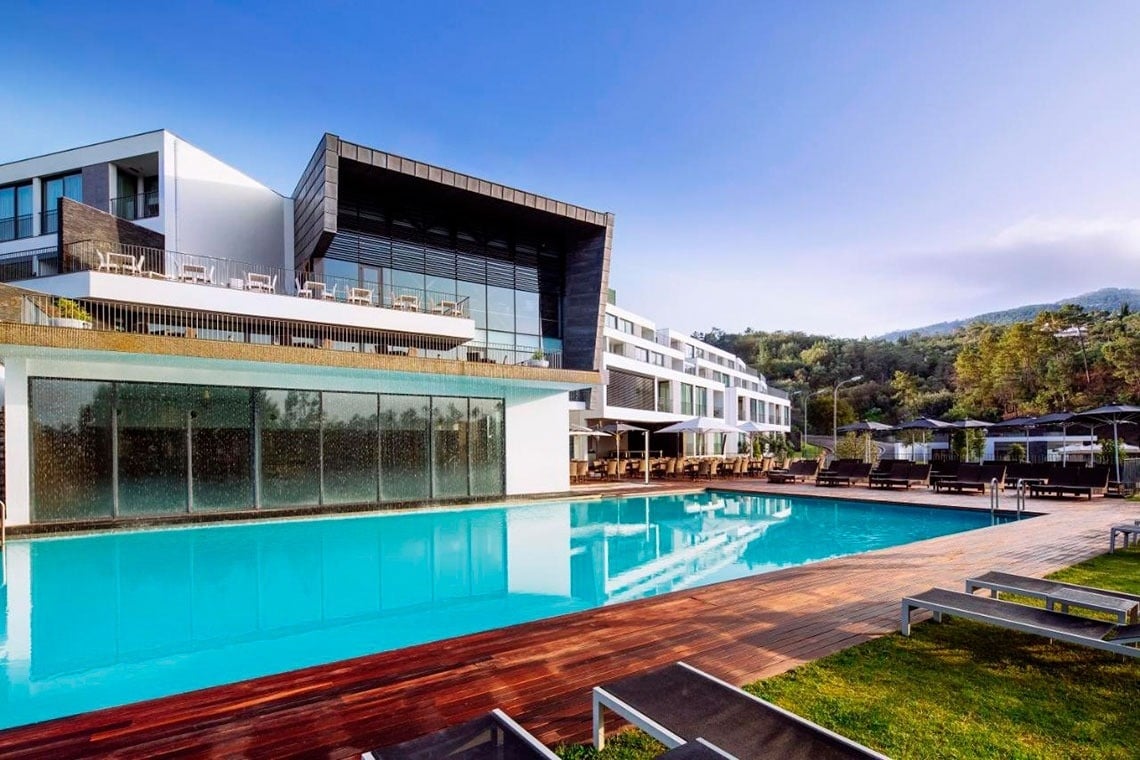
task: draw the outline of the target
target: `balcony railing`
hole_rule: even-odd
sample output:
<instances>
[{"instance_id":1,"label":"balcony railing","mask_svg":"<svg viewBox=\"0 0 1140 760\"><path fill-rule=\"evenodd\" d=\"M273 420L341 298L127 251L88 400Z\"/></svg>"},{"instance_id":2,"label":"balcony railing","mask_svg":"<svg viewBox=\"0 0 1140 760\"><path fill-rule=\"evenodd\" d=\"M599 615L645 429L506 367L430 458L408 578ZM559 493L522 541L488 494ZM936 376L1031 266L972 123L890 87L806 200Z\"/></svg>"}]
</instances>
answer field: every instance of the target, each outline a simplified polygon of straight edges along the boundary
<instances>
[{"instance_id":1,"label":"balcony railing","mask_svg":"<svg viewBox=\"0 0 1140 760\"><path fill-rule=\"evenodd\" d=\"M0 242L31 237L33 234L33 223L34 215L29 214L27 215L0 219Z\"/></svg>"},{"instance_id":2,"label":"balcony railing","mask_svg":"<svg viewBox=\"0 0 1140 760\"><path fill-rule=\"evenodd\" d=\"M41 235L58 233L58 225L59 215L57 210L45 210L41 212Z\"/></svg>"},{"instance_id":3,"label":"balcony railing","mask_svg":"<svg viewBox=\"0 0 1140 760\"><path fill-rule=\"evenodd\" d=\"M21 318L23 324L214 341L304 348L502 364L533 365L532 349L474 341L453 348L446 338L330 324L323 324L135 304L83 300L73 301L46 295L25 295ZM542 359L552 368L562 368L562 353L547 353Z\"/></svg>"},{"instance_id":4,"label":"balcony railing","mask_svg":"<svg viewBox=\"0 0 1140 760\"><path fill-rule=\"evenodd\" d=\"M142 193L114 198L109 201L109 212L115 216L129 221L156 217L159 213L159 196L157 191Z\"/></svg>"},{"instance_id":5,"label":"balcony railing","mask_svg":"<svg viewBox=\"0 0 1140 760\"><path fill-rule=\"evenodd\" d=\"M355 279L320 276L305 272L235 260L185 254L133 245L82 241L65 245L60 272L96 271L192 284L207 287L220 287L257 293L293 296L317 300L462 318L468 317L468 299L455 294L424 289L392 286L385 287Z\"/></svg>"}]
</instances>

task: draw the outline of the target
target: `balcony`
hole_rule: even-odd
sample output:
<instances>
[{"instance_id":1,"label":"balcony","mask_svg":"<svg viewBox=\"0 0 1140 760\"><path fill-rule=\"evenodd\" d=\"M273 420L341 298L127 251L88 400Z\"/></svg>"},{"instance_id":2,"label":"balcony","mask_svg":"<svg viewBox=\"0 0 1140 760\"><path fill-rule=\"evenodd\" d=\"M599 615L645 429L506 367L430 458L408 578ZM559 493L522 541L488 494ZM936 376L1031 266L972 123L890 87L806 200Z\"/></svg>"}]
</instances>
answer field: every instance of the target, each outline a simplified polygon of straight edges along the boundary
<instances>
[{"instance_id":1,"label":"balcony","mask_svg":"<svg viewBox=\"0 0 1140 760\"><path fill-rule=\"evenodd\" d=\"M159 213L159 198L157 190L149 192L115 198L109 200L108 209L111 214L122 219L132 221L157 217Z\"/></svg>"}]
</instances>

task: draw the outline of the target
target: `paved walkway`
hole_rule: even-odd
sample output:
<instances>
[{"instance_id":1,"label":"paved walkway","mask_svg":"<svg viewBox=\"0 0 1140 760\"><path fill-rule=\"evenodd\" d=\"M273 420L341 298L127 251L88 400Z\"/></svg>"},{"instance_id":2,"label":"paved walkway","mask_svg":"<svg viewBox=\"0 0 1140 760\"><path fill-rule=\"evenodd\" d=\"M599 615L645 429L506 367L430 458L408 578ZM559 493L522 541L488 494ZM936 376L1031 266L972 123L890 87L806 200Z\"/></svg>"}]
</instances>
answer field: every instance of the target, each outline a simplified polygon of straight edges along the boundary
<instances>
[{"instance_id":1,"label":"paved walkway","mask_svg":"<svg viewBox=\"0 0 1140 760\"><path fill-rule=\"evenodd\" d=\"M998 568L1034 576L1049 572L1106 551L1109 525L1140 516L1140 504L1097 498L1091 502L1031 500L1031 509L1048 513L1035 518L537 622L26 727L0 732L0 756L7 758L122 757L353 757L363 750L414 736L502 707L547 743L588 740L592 685L682 658L738 685L753 681L897 629L900 597L936 585L959 589L966 576ZM933 495L923 491L880 493L865 488L823 489L812 486L768 487L758 480L714 485L787 494L839 496L986 509L987 497Z\"/></svg>"}]
</instances>

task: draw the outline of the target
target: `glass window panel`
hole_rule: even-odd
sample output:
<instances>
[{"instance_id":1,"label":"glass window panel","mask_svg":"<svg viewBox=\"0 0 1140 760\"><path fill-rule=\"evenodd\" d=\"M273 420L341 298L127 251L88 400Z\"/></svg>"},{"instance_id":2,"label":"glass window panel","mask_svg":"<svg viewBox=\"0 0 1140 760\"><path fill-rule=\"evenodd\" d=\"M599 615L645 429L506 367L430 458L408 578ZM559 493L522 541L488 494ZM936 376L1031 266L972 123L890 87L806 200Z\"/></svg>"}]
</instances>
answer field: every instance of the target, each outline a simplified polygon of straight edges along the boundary
<instances>
[{"instance_id":1,"label":"glass window panel","mask_svg":"<svg viewBox=\"0 0 1140 760\"><path fill-rule=\"evenodd\" d=\"M380 440L381 470L380 481L381 501L424 499L430 495L428 414L429 398L425 397L393 395L380 395Z\"/></svg>"},{"instance_id":2,"label":"glass window panel","mask_svg":"<svg viewBox=\"0 0 1140 760\"><path fill-rule=\"evenodd\" d=\"M124 516L181 513L187 511L187 422L189 413L186 386L165 384L118 383L117 395L119 515Z\"/></svg>"},{"instance_id":3,"label":"glass window panel","mask_svg":"<svg viewBox=\"0 0 1140 760\"><path fill-rule=\"evenodd\" d=\"M63 195L67 198L78 201L82 201L82 174L72 174L63 178Z\"/></svg>"},{"instance_id":4,"label":"glass window panel","mask_svg":"<svg viewBox=\"0 0 1140 760\"><path fill-rule=\"evenodd\" d=\"M27 184L17 188L16 193L16 211L18 216L26 216L32 214L32 184Z\"/></svg>"},{"instance_id":5,"label":"glass window panel","mask_svg":"<svg viewBox=\"0 0 1140 760\"><path fill-rule=\"evenodd\" d=\"M487 286L487 319L488 329L515 332L514 310L514 291L509 288Z\"/></svg>"},{"instance_id":6,"label":"glass window panel","mask_svg":"<svg viewBox=\"0 0 1140 760\"><path fill-rule=\"evenodd\" d=\"M457 283L453 278L426 276L426 296L429 308L443 301L455 301L457 292Z\"/></svg>"},{"instance_id":7,"label":"glass window panel","mask_svg":"<svg viewBox=\"0 0 1140 760\"><path fill-rule=\"evenodd\" d=\"M329 258L323 258L319 272L327 288L331 290L333 286L337 286L338 298L344 299L347 295L347 288L359 286L359 267L358 263Z\"/></svg>"},{"instance_id":8,"label":"glass window panel","mask_svg":"<svg viewBox=\"0 0 1140 760\"><path fill-rule=\"evenodd\" d=\"M539 294L523 291L515 291L515 309L516 331L520 333L535 334L540 334L541 328L539 314Z\"/></svg>"},{"instance_id":9,"label":"glass window panel","mask_svg":"<svg viewBox=\"0 0 1140 760\"><path fill-rule=\"evenodd\" d=\"M227 511L251 508L253 502L253 450L251 393L248 388L205 386L191 388L191 427L193 511Z\"/></svg>"},{"instance_id":10,"label":"glass window panel","mask_svg":"<svg viewBox=\"0 0 1140 760\"><path fill-rule=\"evenodd\" d=\"M0 188L0 220L6 219L10 219L16 216L16 193L15 188Z\"/></svg>"},{"instance_id":11,"label":"glass window panel","mask_svg":"<svg viewBox=\"0 0 1140 760\"><path fill-rule=\"evenodd\" d=\"M432 462L433 498L468 496L468 402L467 398L447 397L432 397Z\"/></svg>"},{"instance_id":12,"label":"glass window panel","mask_svg":"<svg viewBox=\"0 0 1140 760\"><path fill-rule=\"evenodd\" d=\"M323 416L324 487L323 504L374 503L378 498L377 485L379 453L377 396L373 394L324 392L322 396Z\"/></svg>"},{"instance_id":13,"label":"glass window panel","mask_svg":"<svg viewBox=\"0 0 1140 760\"><path fill-rule=\"evenodd\" d=\"M392 284L397 292L416 294L424 291L425 277L423 273L419 273L395 269L392 269Z\"/></svg>"},{"instance_id":14,"label":"glass window panel","mask_svg":"<svg viewBox=\"0 0 1140 760\"><path fill-rule=\"evenodd\" d=\"M459 299L467 298L466 314L474 320L476 328L485 329L487 324L486 305L486 286L481 284L459 281L457 285L457 295Z\"/></svg>"},{"instance_id":15,"label":"glass window panel","mask_svg":"<svg viewBox=\"0 0 1140 760\"><path fill-rule=\"evenodd\" d=\"M279 507L318 504L320 491L320 393L315 391L283 390L260 390L258 394L261 458L261 504L265 507Z\"/></svg>"},{"instance_id":16,"label":"glass window panel","mask_svg":"<svg viewBox=\"0 0 1140 760\"><path fill-rule=\"evenodd\" d=\"M486 399L472 398L470 402L470 415L469 442L471 495L480 496L504 494L504 403L502 399Z\"/></svg>"},{"instance_id":17,"label":"glass window panel","mask_svg":"<svg viewBox=\"0 0 1140 760\"><path fill-rule=\"evenodd\" d=\"M31 381L31 427L33 498L32 513L36 521L87 519L113 516L112 477L112 417L113 387L111 383L36 378Z\"/></svg>"}]
</instances>

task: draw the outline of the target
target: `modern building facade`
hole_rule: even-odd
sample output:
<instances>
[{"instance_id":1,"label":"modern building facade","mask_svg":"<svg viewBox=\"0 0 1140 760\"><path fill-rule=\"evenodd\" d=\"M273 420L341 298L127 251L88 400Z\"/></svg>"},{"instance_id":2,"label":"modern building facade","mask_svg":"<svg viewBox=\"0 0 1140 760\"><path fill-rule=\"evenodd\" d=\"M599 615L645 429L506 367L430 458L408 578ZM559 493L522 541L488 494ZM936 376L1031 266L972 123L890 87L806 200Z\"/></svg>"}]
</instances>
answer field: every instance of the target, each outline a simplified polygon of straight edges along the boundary
<instances>
[{"instance_id":1,"label":"modern building facade","mask_svg":"<svg viewBox=\"0 0 1140 760\"><path fill-rule=\"evenodd\" d=\"M0 279L11 284L0 293L0 354L5 366L5 481L10 525L283 509L310 509L557 492L567 488L564 434L569 392L597 383L613 216L323 135L292 196L278 194L168 132L161 130L0 166Z\"/></svg>"},{"instance_id":2,"label":"modern building facade","mask_svg":"<svg viewBox=\"0 0 1140 760\"><path fill-rule=\"evenodd\" d=\"M606 302L602 362L604 383L592 390L575 394L571 415L574 422L593 427L611 422L624 422L653 431L696 416L711 417L734 426L753 421L760 432L782 434L790 432L790 405L787 393L771 386L740 357L673 329L660 327L649 319ZM702 434L676 434L651 435L650 448L670 454L733 454L747 451L748 435ZM632 449L639 450L645 443L633 442Z\"/></svg>"}]
</instances>

